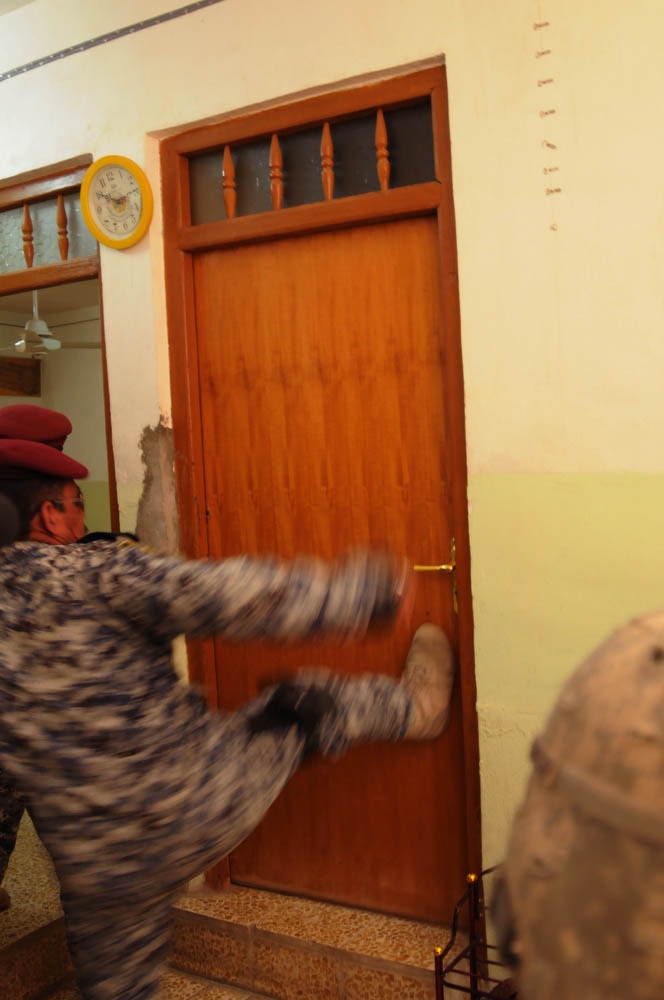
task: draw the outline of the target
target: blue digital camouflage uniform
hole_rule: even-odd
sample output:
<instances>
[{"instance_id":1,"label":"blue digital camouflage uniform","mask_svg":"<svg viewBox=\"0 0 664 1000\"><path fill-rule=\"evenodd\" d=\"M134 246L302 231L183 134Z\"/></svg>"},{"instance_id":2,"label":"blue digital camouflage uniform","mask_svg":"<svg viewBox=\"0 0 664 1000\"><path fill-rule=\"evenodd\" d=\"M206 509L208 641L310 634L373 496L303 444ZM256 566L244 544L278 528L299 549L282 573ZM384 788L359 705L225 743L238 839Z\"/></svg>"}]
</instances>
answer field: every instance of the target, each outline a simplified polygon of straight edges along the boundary
<instances>
[{"instance_id":1,"label":"blue digital camouflage uniform","mask_svg":"<svg viewBox=\"0 0 664 1000\"><path fill-rule=\"evenodd\" d=\"M149 554L133 543L104 539L84 545L50 545L22 541L0 551L0 765L28 801L36 829L51 854L58 873L70 947L85 1000L150 1000L157 995L157 982L168 945L169 909L182 884L231 850L254 829L310 748L312 735L293 722L274 728L270 722L275 689L267 690L240 711L226 715L209 710L200 694L179 681L172 664L171 642L177 635L221 635L230 640L296 638L326 632L351 633L396 610L394 566L383 557L360 556L329 564L307 559L286 563L244 556L217 562L183 560ZM404 688L390 678L372 675L329 683L334 710L324 713L313 734L315 750L336 754L356 740L400 739L406 731L412 701ZM316 674L302 681L304 691L315 690Z\"/></svg>"}]
</instances>

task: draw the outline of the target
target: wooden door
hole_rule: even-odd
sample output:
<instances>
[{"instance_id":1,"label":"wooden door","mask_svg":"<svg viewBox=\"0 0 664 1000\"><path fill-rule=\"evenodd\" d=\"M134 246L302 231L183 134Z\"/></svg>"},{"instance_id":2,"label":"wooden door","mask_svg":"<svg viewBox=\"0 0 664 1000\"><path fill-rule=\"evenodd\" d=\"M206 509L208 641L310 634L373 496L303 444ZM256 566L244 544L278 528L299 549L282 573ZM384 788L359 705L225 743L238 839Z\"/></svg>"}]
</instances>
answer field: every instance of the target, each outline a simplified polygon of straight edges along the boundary
<instances>
[{"instance_id":1,"label":"wooden door","mask_svg":"<svg viewBox=\"0 0 664 1000\"><path fill-rule=\"evenodd\" d=\"M439 250L436 215L432 215L203 252L194 257L193 272L205 485L210 555L227 556L242 552L334 556L356 545L388 546L424 565L449 562L452 533L452 490ZM468 869L464 746L458 685L451 724L440 740L418 744L361 746L337 762L314 760L297 774L256 832L231 855L231 880L426 919L448 920ZM228 709L243 703L270 680L306 665L325 664L349 675L369 670L399 676L414 628L424 620L440 623L457 643L452 578L428 572L418 577L416 606L410 626L354 642L321 642L281 646L259 643L215 646L219 702Z\"/></svg>"}]
</instances>

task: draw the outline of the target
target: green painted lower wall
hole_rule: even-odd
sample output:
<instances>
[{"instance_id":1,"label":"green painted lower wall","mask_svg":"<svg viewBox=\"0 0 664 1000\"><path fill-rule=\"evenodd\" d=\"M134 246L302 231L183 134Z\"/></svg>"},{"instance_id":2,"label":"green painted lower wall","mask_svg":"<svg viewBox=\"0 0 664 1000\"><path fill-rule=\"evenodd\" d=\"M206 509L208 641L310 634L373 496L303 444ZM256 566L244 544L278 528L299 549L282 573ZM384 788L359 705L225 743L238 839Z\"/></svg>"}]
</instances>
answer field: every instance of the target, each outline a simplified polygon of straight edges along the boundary
<instances>
[{"instance_id":1,"label":"green painted lower wall","mask_svg":"<svg viewBox=\"0 0 664 1000\"><path fill-rule=\"evenodd\" d=\"M502 859L514 811L522 796L529 769L528 753L533 736L540 730L563 682L577 665L610 631L628 619L663 605L661 539L664 535L664 474L612 473L580 474L491 473L470 476L469 504L482 791L483 852L486 866Z\"/></svg>"},{"instance_id":2,"label":"green painted lower wall","mask_svg":"<svg viewBox=\"0 0 664 1000\"><path fill-rule=\"evenodd\" d=\"M111 531L111 517L109 495L109 483L99 481L80 481L79 484L84 494L86 505L86 523L89 531ZM135 532L138 507L143 487L141 483L117 486L117 493L121 531Z\"/></svg>"},{"instance_id":3,"label":"green painted lower wall","mask_svg":"<svg viewBox=\"0 0 664 1000\"><path fill-rule=\"evenodd\" d=\"M85 505L86 525L89 531L111 531L111 520L108 482L94 481L80 481L79 484L85 499Z\"/></svg>"}]
</instances>

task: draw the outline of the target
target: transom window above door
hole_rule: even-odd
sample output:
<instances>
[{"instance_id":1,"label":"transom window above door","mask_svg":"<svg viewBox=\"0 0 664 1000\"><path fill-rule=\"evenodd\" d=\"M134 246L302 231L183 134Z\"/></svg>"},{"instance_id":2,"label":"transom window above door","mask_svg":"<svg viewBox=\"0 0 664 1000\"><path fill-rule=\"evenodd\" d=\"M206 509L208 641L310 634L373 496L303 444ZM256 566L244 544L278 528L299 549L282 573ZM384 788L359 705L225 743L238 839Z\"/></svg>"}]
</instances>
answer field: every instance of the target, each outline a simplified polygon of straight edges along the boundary
<instances>
[{"instance_id":1,"label":"transom window above door","mask_svg":"<svg viewBox=\"0 0 664 1000\"><path fill-rule=\"evenodd\" d=\"M372 109L362 114L325 120L298 130L276 131L244 141L230 142L190 158L191 222L195 225L387 190L435 180L431 101L427 98L408 105Z\"/></svg>"},{"instance_id":2,"label":"transom window above door","mask_svg":"<svg viewBox=\"0 0 664 1000\"><path fill-rule=\"evenodd\" d=\"M97 265L97 244L83 221L79 200L80 184L92 157L86 155L0 182L0 276L41 269L53 266L79 268L87 260L95 274Z\"/></svg>"}]
</instances>

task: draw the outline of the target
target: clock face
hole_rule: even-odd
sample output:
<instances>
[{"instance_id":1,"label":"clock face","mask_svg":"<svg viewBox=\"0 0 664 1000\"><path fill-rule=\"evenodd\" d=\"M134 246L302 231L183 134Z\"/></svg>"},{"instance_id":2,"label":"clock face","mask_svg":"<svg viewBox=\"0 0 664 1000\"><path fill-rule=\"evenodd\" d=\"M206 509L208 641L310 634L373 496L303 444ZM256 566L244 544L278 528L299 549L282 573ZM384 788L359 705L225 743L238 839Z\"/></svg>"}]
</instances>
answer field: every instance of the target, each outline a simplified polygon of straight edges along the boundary
<instances>
[{"instance_id":1,"label":"clock face","mask_svg":"<svg viewBox=\"0 0 664 1000\"><path fill-rule=\"evenodd\" d=\"M81 188L81 204L85 221L95 237L102 243L120 249L130 246L140 240L147 230L152 213L152 196L148 180L138 165L124 157L116 156L103 158L93 163L84 177Z\"/></svg>"},{"instance_id":2,"label":"clock face","mask_svg":"<svg viewBox=\"0 0 664 1000\"><path fill-rule=\"evenodd\" d=\"M108 234L116 237L127 236L134 232L141 219L142 200L141 191L135 178L130 171L118 165L111 164L98 172L92 181L88 194L88 200L98 225Z\"/></svg>"}]
</instances>

